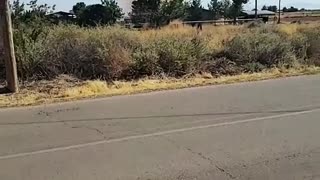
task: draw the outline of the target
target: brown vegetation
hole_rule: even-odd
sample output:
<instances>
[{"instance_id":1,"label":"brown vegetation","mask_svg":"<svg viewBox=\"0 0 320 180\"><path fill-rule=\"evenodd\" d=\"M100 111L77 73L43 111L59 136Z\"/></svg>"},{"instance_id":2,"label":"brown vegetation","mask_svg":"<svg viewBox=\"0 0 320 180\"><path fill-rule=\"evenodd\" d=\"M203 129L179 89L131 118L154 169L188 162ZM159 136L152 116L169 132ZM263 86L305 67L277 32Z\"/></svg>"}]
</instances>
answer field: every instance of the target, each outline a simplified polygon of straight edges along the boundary
<instances>
[{"instance_id":1,"label":"brown vegetation","mask_svg":"<svg viewBox=\"0 0 320 180\"><path fill-rule=\"evenodd\" d=\"M19 74L22 86L22 93L11 96L0 96L0 106L10 106L36 104L47 102L59 101L63 99L75 99L96 96L104 96L135 93L155 90L181 88L202 85L249 81L294 75L319 73L319 56L320 35L319 24L288 24L286 25L260 25L249 28L245 25L241 26L205 26L200 36L194 28L187 26L169 26L158 30L136 31L115 27L81 28L74 26L58 26L48 29L44 29L35 35L33 31L15 31L16 52L18 63ZM274 69L282 69L275 73ZM65 79L60 77L74 77ZM0 72L5 72L2 68Z\"/></svg>"},{"instance_id":2,"label":"brown vegetation","mask_svg":"<svg viewBox=\"0 0 320 180\"><path fill-rule=\"evenodd\" d=\"M52 81L46 81L30 82L24 85L20 93L11 95L0 95L0 107L12 107L44 104L56 102L76 100L87 98L105 97L119 95L126 95L140 93L163 90L177 89L191 87L210 85L229 84L234 83L264 80L276 78L293 76L319 74L320 72L320 67L299 67L301 68L287 69L272 69L259 73L241 74L233 76L222 76L215 78L210 74L205 73L191 77L181 78L159 78L153 79L147 78L134 81L116 81L108 83L108 82L99 80L87 81L80 81L74 78L71 78L67 76L61 76Z\"/></svg>"}]
</instances>

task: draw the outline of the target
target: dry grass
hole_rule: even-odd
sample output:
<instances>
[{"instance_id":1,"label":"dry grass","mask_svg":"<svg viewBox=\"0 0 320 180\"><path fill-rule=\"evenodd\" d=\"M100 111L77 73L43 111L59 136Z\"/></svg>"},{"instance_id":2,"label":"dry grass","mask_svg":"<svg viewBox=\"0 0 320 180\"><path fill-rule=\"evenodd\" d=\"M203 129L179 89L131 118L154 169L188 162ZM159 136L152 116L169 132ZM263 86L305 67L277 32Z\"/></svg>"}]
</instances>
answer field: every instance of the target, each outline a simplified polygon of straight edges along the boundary
<instances>
[{"instance_id":1,"label":"dry grass","mask_svg":"<svg viewBox=\"0 0 320 180\"><path fill-rule=\"evenodd\" d=\"M231 39L240 34L247 34L250 39L250 34L261 34L266 33L281 34L281 38L294 42L297 50L301 46L306 47L304 39L309 39L302 33L319 29L320 24L289 24L265 26L254 28L247 28L247 25L239 26L221 26L205 25L201 34L197 33L196 29L189 26L184 26L178 21L159 30L134 31L116 27L99 27L95 29L87 29L74 26L58 26L49 31L49 35L42 37L36 44L39 49L31 49L24 52L24 46L20 47L20 64L23 63L25 69L19 74L30 73L21 79L27 80L34 77L44 77L38 79L55 78L62 74L68 74L80 78L74 79L65 77L51 81L39 81L23 86L20 93L13 95L0 95L0 107L22 106L73 100L85 98L132 94L144 92L209 85L252 81L308 74L316 74L320 72L320 68L312 67L297 68L288 70L281 70L277 69L267 70L261 73L245 74L234 76L222 76L214 79L209 73L187 78L180 77L197 72L207 72L215 75L234 74L233 65L222 67L228 72L216 72L220 67L214 63L213 69L193 69L196 65L204 60L210 62L217 60L215 56L226 49ZM108 79L110 81L117 79L143 78L147 76L168 77L167 79L144 79L128 82L118 81L110 83L103 81L80 81L79 79ZM316 41L312 47L308 49L313 59L318 60ZM252 72L257 71L249 69L243 72ZM165 68L173 64L169 71ZM242 66L241 62L235 66ZM298 36L305 37L300 40ZM160 58L164 54L168 56ZM232 61L238 59L226 59ZM268 55L272 56L268 50Z\"/></svg>"},{"instance_id":2,"label":"dry grass","mask_svg":"<svg viewBox=\"0 0 320 180\"><path fill-rule=\"evenodd\" d=\"M282 33L290 37L294 36L306 30L310 30L315 29L320 27L320 24L314 23L310 24L283 24L277 25L275 30L280 33Z\"/></svg>"},{"instance_id":3,"label":"dry grass","mask_svg":"<svg viewBox=\"0 0 320 180\"><path fill-rule=\"evenodd\" d=\"M283 33L289 36L290 37L296 34L297 34L299 25L295 24L282 24L277 26L278 30L277 28L278 32Z\"/></svg>"},{"instance_id":4,"label":"dry grass","mask_svg":"<svg viewBox=\"0 0 320 180\"><path fill-rule=\"evenodd\" d=\"M236 26L230 25L222 26L204 25L203 30L199 36L197 29L188 25L184 25L178 22L173 25L169 25L160 29L156 30L150 30L138 32L141 41L147 43L151 41L156 41L162 39L167 39L168 37L172 37L176 38L183 39L187 37L191 39L196 38L200 38L204 41L207 46L206 48L212 50L220 50L224 48L224 44L228 41L233 38L238 34L249 30L243 26Z\"/></svg>"},{"instance_id":5,"label":"dry grass","mask_svg":"<svg viewBox=\"0 0 320 180\"><path fill-rule=\"evenodd\" d=\"M177 89L192 87L210 85L227 84L263 80L284 77L303 75L320 74L320 67L300 67L302 68L288 69L274 69L260 73L247 74L243 74L235 76L223 76L218 78L214 78L208 74L199 75L194 77L181 79L147 79L129 82L123 82L117 81L109 84L103 81L94 81L78 82L72 79L63 78L52 82L42 82L24 87L20 93L12 95L0 95L0 107L10 107L34 105L57 102L75 100L87 98L103 97L121 95L125 95L162 90Z\"/></svg>"}]
</instances>

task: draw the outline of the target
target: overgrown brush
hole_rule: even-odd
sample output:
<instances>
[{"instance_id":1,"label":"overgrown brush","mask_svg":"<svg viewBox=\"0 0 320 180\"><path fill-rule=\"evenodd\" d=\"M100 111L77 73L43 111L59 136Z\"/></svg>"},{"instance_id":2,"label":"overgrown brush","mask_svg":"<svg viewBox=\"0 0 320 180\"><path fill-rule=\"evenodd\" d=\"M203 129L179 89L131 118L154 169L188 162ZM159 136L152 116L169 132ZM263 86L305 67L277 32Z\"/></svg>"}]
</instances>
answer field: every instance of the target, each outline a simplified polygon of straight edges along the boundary
<instances>
[{"instance_id":1,"label":"overgrown brush","mask_svg":"<svg viewBox=\"0 0 320 180\"><path fill-rule=\"evenodd\" d=\"M272 33L257 33L255 34L249 34L239 35L229 42L225 50L225 56L229 59L235 62L240 66L244 66L244 70L250 72L255 72L260 71L266 68L280 67L283 66L288 67L292 67L295 63L296 58L294 54L293 49L290 42L284 41L278 34Z\"/></svg>"},{"instance_id":2,"label":"overgrown brush","mask_svg":"<svg viewBox=\"0 0 320 180\"><path fill-rule=\"evenodd\" d=\"M62 74L67 74L82 79L101 79L110 80L139 78L149 76L159 76L180 77L191 74L204 73L210 73L216 76L225 75L233 75L245 72L256 72L275 67L287 68L303 64L310 65L319 65L320 54L319 50L320 32L318 26L312 25L292 25L266 26L247 28L247 26L205 26L203 31L199 36L195 29L187 26L173 27L166 27L159 30L137 31L116 27L81 28L76 26L69 26L59 25L46 28L36 29L29 27L19 27L14 33L16 53L19 75L21 80L52 79ZM3 68L0 62L0 70L3 74Z\"/></svg>"},{"instance_id":3,"label":"overgrown brush","mask_svg":"<svg viewBox=\"0 0 320 180\"><path fill-rule=\"evenodd\" d=\"M104 79L113 79L120 78L124 70L126 70L132 62L131 54L134 49L136 49L139 44L136 36L133 36L125 30L119 28L93 29L83 29L73 26L67 27L57 27L50 33L48 37L50 49L46 53L45 57L50 63L49 67L51 67L54 74L71 74L82 79L95 79L99 78Z\"/></svg>"},{"instance_id":4,"label":"overgrown brush","mask_svg":"<svg viewBox=\"0 0 320 180\"><path fill-rule=\"evenodd\" d=\"M320 30L317 28L312 28L314 29L310 29L303 32L306 37L307 45L308 45L306 51L307 59L309 64L313 64L319 66L320 66Z\"/></svg>"}]
</instances>

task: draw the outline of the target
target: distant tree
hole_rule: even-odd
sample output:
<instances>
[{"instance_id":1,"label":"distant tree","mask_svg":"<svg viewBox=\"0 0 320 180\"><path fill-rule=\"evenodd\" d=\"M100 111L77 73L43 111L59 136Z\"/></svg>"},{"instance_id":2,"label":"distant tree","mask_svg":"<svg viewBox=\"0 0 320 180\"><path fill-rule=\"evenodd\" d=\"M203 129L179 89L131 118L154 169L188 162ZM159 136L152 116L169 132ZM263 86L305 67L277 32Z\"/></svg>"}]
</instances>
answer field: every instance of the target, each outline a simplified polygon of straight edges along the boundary
<instances>
[{"instance_id":1,"label":"distant tree","mask_svg":"<svg viewBox=\"0 0 320 180\"><path fill-rule=\"evenodd\" d=\"M295 12L299 11L299 9L292 6L288 9L288 12Z\"/></svg>"},{"instance_id":2,"label":"distant tree","mask_svg":"<svg viewBox=\"0 0 320 180\"><path fill-rule=\"evenodd\" d=\"M184 0L163 0L161 4L160 13L162 18L161 21L162 24L168 24L171 20L178 19L184 19L187 13L187 5Z\"/></svg>"},{"instance_id":3,"label":"distant tree","mask_svg":"<svg viewBox=\"0 0 320 180\"><path fill-rule=\"evenodd\" d=\"M249 3L247 2L250 0L233 0L232 4L230 8L230 16L234 19L234 23L236 23L237 16L238 18L240 14L242 9L243 9L243 4Z\"/></svg>"},{"instance_id":4,"label":"distant tree","mask_svg":"<svg viewBox=\"0 0 320 180\"><path fill-rule=\"evenodd\" d=\"M187 20L192 21L197 21L202 19L202 13L203 9L202 5L201 0L192 0L188 8L188 13Z\"/></svg>"},{"instance_id":5,"label":"distant tree","mask_svg":"<svg viewBox=\"0 0 320 180\"><path fill-rule=\"evenodd\" d=\"M161 5L161 0L134 0L132 3L132 14L131 12L133 22L136 23L149 23L158 27L161 21L161 11L160 13Z\"/></svg>"},{"instance_id":6,"label":"distant tree","mask_svg":"<svg viewBox=\"0 0 320 180\"><path fill-rule=\"evenodd\" d=\"M113 24L119 19L123 16L122 9L120 8L115 0L106 0L101 3L103 4L96 4L88 6L80 13L79 20L80 25L87 26L107 25L111 25Z\"/></svg>"},{"instance_id":7,"label":"distant tree","mask_svg":"<svg viewBox=\"0 0 320 180\"><path fill-rule=\"evenodd\" d=\"M131 16L133 23L144 23L148 21L149 19L149 13L146 8L147 6L147 1L145 0L134 0L132 3L132 9Z\"/></svg>"},{"instance_id":8,"label":"distant tree","mask_svg":"<svg viewBox=\"0 0 320 180\"><path fill-rule=\"evenodd\" d=\"M211 0L209 4L208 5L210 11L213 19L219 19L222 15L223 17L223 11L222 2L217 0Z\"/></svg>"},{"instance_id":9,"label":"distant tree","mask_svg":"<svg viewBox=\"0 0 320 180\"><path fill-rule=\"evenodd\" d=\"M230 10L231 4L230 0L222 0L221 3L222 9L221 7L222 13L222 14L224 17L225 18L229 18L230 16Z\"/></svg>"},{"instance_id":10,"label":"distant tree","mask_svg":"<svg viewBox=\"0 0 320 180\"><path fill-rule=\"evenodd\" d=\"M96 26L102 24L106 24L108 23L107 18L108 20L108 16L106 10L106 9L103 5L99 4L93 4L95 5L90 5L86 7L80 15L79 17L79 21L80 25L87 26Z\"/></svg>"},{"instance_id":11,"label":"distant tree","mask_svg":"<svg viewBox=\"0 0 320 180\"><path fill-rule=\"evenodd\" d=\"M299 11L299 9L292 6L290 8L286 8L286 7L283 8L283 12L295 12Z\"/></svg>"},{"instance_id":12,"label":"distant tree","mask_svg":"<svg viewBox=\"0 0 320 180\"><path fill-rule=\"evenodd\" d=\"M288 11L287 7L283 7L283 12L288 12Z\"/></svg>"},{"instance_id":13,"label":"distant tree","mask_svg":"<svg viewBox=\"0 0 320 180\"><path fill-rule=\"evenodd\" d=\"M275 5L271 6L268 6L267 10L274 12L277 12L278 11L278 7Z\"/></svg>"},{"instance_id":14,"label":"distant tree","mask_svg":"<svg viewBox=\"0 0 320 180\"><path fill-rule=\"evenodd\" d=\"M123 17L124 14L122 9L118 4L116 0L101 0L102 5L105 7L106 11L108 14L109 15L107 21L109 22L106 24L113 24L118 20Z\"/></svg>"},{"instance_id":15,"label":"distant tree","mask_svg":"<svg viewBox=\"0 0 320 180\"><path fill-rule=\"evenodd\" d=\"M38 0L32 0L28 3L27 4L29 7L27 11L28 12L34 15L43 16L47 15L48 13L52 13L55 9L55 5L51 6L50 6L47 4L38 4Z\"/></svg>"},{"instance_id":16,"label":"distant tree","mask_svg":"<svg viewBox=\"0 0 320 180\"><path fill-rule=\"evenodd\" d=\"M14 0L11 5L10 8L11 6L12 14L12 21L15 22L20 21L23 16L24 16L25 12L25 3L22 3L18 0Z\"/></svg>"},{"instance_id":17,"label":"distant tree","mask_svg":"<svg viewBox=\"0 0 320 180\"><path fill-rule=\"evenodd\" d=\"M55 4L54 6L50 6L47 4L38 4L38 0L31 0L28 4L22 3L18 0L14 0L10 6L12 13L12 17L13 25L15 26L19 26L23 24L34 25L40 26L45 23L47 24L50 23L49 19L46 15L53 12L55 9Z\"/></svg>"},{"instance_id":18,"label":"distant tree","mask_svg":"<svg viewBox=\"0 0 320 180\"><path fill-rule=\"evenodd\" d=\"M75 15L77 16L75 17L79 17L81 13L85 10L86 6L87 5L83 2L79 2L75 5L74 5L72 10Z\"/></svg>"},{"instance_id":19,"label":"distant tree","mask_svg":"<svg viewBox=\"0 0 320 180\"><path fill-rule=\"evenodd\" d=\"M261 10L268 10L268 7L265 5L264 5Z\"/></svg>"}]
</instances>

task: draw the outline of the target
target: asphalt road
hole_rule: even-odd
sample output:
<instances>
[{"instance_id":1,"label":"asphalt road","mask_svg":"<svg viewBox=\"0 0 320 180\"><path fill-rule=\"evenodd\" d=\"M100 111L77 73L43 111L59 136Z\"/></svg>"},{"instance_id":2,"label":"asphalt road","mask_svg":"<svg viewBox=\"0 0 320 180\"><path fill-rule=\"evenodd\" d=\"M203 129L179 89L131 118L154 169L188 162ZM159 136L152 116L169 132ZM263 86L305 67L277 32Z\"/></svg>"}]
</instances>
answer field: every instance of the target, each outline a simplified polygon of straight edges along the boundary
<instances>
[{"instance_id":1,"label":"asphalt road","mask_svg":"<svg viewBox=\"0 0 320 180\"><path fill-rule=\"evenodd\" d=\"M260 179L298 180L307 179L320 179L320 76L304 76L251 83L195 88L92 100L25 108L5 109L0 110L0 180L6 180L171 180Z\"/></svg>"}]
</instances>

